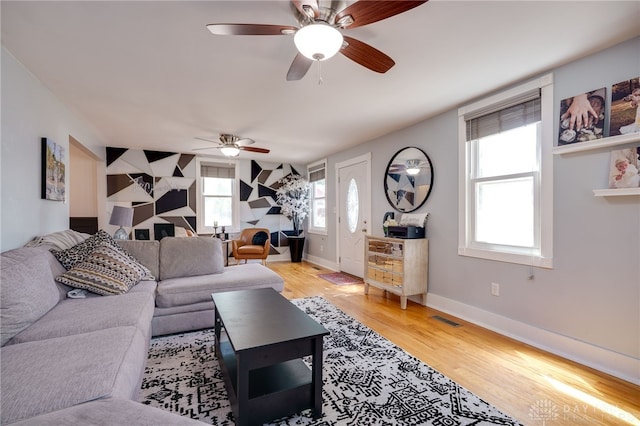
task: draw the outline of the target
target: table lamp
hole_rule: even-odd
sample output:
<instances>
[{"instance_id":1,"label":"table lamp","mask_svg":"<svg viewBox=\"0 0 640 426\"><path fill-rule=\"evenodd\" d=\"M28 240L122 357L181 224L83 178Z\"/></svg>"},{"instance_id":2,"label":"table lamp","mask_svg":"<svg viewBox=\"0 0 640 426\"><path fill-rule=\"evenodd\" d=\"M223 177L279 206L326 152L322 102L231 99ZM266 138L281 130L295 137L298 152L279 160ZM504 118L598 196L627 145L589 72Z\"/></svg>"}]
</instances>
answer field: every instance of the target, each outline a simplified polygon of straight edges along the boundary
<instances>
[{"instance_id":1,"label":"table lamp","mask_svg":"<svg viewBox=\"0 0 640 426\"><path fill-rule=\"evenodd\" d=\"M121 227L114 233L114 239L121 239L125 240L129 239L128 232L123 228L124 226L128 227L132 226L133 217L134 209L129 207L114 206L109 223L109 224L119 226Z\"/></svg>"}]
</instances>

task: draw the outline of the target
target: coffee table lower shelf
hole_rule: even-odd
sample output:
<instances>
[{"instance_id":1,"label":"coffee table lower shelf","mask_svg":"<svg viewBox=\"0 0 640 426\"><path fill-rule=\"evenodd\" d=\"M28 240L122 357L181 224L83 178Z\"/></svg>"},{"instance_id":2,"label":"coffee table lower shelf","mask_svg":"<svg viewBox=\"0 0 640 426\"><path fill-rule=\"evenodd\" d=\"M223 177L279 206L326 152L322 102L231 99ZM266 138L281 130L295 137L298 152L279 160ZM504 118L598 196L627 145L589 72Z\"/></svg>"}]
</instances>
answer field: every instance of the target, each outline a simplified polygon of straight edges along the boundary
<instances>
[{"instance_id":1,"label":"coffee table lower shelf","mask_svg":"<svg viewBox=\"0 0 640 426\"><path fill-rule=\"evenodd\" d=\"M242 424L262 424L271 420L291 415L313 406L313 386L311 369L300 359L295 359L255 369L249 371L248 400L242 405L238 399L237 376L237 358L231 345L223 334L220 340L219 352L220 365L223 371L223 375L232 410L236 419L240 418L240 410L242 414Z\"/></svg>"}]
</instances>

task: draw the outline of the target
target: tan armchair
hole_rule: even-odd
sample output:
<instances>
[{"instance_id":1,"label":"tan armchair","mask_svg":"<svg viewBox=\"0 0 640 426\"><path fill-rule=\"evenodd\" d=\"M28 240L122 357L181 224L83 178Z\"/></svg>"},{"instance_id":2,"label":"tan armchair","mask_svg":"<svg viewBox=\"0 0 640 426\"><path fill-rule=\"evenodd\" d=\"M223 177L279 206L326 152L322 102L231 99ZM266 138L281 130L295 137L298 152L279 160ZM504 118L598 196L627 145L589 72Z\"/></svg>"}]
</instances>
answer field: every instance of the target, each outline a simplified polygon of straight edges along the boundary
<instances>
[{"instance_id":1,"label":"tan armchair","mask_svg":"<svg viewBox=\"0 0 640 426\"><path fill-rule=\"evenodd\" d=\"M232 240L232 253L238 264L243 258L246 264L248 259L261 259L263 265L266 265L266 259L270 251L270 233L268 229L264 228L251 228L242 230L238 238L239 239ZM254 237L260 232L265 232L267 237L263 244L255 244Z\"/></svg>"}]
</instances>

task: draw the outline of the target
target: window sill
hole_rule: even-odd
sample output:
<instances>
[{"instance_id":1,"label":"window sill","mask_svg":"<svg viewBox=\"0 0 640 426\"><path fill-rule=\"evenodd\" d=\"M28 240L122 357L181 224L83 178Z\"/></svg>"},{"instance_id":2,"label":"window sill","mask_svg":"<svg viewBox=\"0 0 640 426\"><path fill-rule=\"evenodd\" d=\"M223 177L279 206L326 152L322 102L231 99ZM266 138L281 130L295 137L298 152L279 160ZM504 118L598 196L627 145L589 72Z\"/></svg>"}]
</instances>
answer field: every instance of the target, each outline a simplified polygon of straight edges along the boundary
<instances>
[{"instance_id":1,"label":"window sill","mask_svg":"<svg viewBox=\"0 0 640 426\"><path fill-rule=\"evenodd\" d=\"M489 260L505 262L545 268L549 269L553 269L553 259L549 258L541 257L537 255L531 255L515 253L494 251L474 249L472 248L458 247L458 255Z\"/></svg>"},{"instance_id":2,"label":"window sill","mask_svg":"<svg viewBox=\"0 0 640 426\"><path fill-rule=\"evenodd\" d=\"M307 229L307 231L306 232L310 234L314 234L318 235L327 236L328 234L327 230L315 229Z\"/></svg>"}]
</instances>

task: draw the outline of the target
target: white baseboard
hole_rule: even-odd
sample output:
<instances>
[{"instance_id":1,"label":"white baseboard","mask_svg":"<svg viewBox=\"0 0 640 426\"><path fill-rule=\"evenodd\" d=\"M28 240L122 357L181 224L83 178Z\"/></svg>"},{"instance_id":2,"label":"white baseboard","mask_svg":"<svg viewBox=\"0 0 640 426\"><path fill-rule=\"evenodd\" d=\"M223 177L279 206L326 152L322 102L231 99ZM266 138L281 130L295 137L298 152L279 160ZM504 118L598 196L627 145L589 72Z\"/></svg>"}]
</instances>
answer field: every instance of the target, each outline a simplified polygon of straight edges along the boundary
<instances>
[{"instance_id":1,"label":"white baseboard","mask_svg":"<svg viewBox=\"0 0 640 426\"><path fill-rule=\"evenodd\" d=\"M339 265L338 263L329 261L326 259L314 256L309 255L305 255L304 260L308 262L325 268L334 271L338 272L339 270Z\"/></svg>"},{"instance_id":2,"label":"white baseboard","mask_svg":"<svg viewBox=\"0 0 640 426\"><path fill-rule=\"evenodd\" d=\"M545 330L459 302L437 295L429 293L427 299L427 306L454 316L482 327L570 360L587 366L635 384L640 386L640 360L565 336Z\"/></svg>"}]
</instances>

